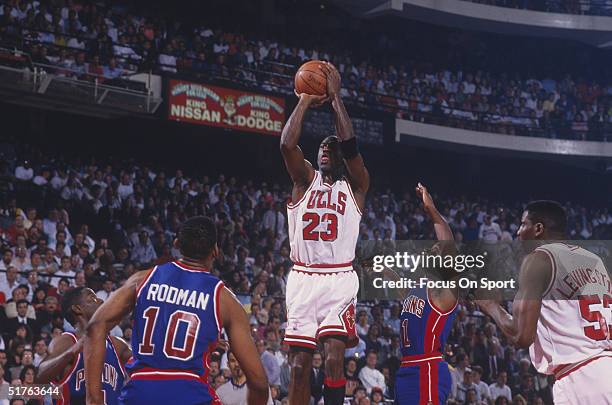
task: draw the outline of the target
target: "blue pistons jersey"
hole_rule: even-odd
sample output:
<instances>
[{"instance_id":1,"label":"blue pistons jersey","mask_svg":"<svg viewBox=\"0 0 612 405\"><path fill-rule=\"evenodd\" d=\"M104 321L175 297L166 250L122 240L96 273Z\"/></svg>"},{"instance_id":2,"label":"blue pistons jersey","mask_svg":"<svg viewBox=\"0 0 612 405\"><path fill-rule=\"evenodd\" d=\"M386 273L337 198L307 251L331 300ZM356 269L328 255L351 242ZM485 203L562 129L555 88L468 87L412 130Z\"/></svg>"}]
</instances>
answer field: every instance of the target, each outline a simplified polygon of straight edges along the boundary
<instances>
[{"instance_id":1,"label":"blue pistons jersey","mask_svg":"<svg viewBox=\"0 0 612 405\"><path fill-rule=\"evenodd\" d=\"M126 379L126 372L113 343L110 337L106 337L106 350L103 370L102 375L102 387L105 403L107 405L113 405L118 404L119 395ZM58 405L86 405L86 388L84 362L84 355L80 353L71 371L62 381L55 385L61 385L61 397L54 402ZM63 335L70 335L76 344L77 340L75 335L66 331Z\"/></svg>"},{"instance_id":2,"label":"blue pistons jersey","mask_svg":"<svg viewBox=\"0 0 612 405\"><path fill-rule=\"evenodd\" d=\"M119 402L129 404L166 404L170 403L191 404L218 404L214 390L208 385L209 355L216 346L222 326L219 310L220 293L224 285L219 279L200 268L194 268L180 261L176 261L157 266L151 270L137 290L132 339L133 360L126 366L131 379L123 391Z\"/></svg>"},{"instance_id":3,"label":"blue pistons jersey","mask_svg":"<svg viewBox=\"0 0 612 405\"><path fill-rule=\"evenodd\" d=\"M399 405L434 404L444 404L449 394L451 386L451 378L447 363L443 361L444 346L456 315L457 303L451 310L443 311L437 308L430 299L430 292L424 288L410 291L402 303L402 307L400 319L400 332L402 352L402 359L401 366L396 375L396 400Z\"/></svg>"}]
</instances>

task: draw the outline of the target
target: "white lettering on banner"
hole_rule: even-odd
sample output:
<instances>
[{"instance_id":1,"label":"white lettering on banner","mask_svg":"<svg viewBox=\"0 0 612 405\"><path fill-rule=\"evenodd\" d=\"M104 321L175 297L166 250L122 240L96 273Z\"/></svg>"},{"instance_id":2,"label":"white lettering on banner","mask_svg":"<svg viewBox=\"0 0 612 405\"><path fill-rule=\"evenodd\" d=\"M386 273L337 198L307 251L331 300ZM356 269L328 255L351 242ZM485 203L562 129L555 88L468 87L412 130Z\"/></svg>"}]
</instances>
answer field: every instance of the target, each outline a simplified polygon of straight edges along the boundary
<instances>
[{"instance_id":1,"label":"white lettering on banner","mask_svg":"<svg viewBox=\"0 0 612 405\"><path fill-rule=\"evenodd\" d=\"M218 123L222 122L221 121L221 112L198 108L194 108L190 106L185 106L172 104L170 114L171 117L183 118L197 120Z\"/></svg>"},{"instance_id":2,"label":"white lettering on banner","mask_svg":"<svg viewBox=\"0 0 612 405\"><path fill-rule=\"evenodd\" d=\"M235 122L237 126L258 129L266 129L264 130L280 133L282 129L282 122L280 121L267 120L260 118L256 118L252 116L246 117L238 114L235 118Z\"/></svg>"},{"instance_id":3,"label":"white lettering on banner","mask_svg":"<svg viewBox=\"0 0 612 405\"><path fill-rule=\"evenodd\" d=\"M270 114L266 111L260 111L255 110L251 111L251 116L270 120Z\"/></svg>"}]
</instances>

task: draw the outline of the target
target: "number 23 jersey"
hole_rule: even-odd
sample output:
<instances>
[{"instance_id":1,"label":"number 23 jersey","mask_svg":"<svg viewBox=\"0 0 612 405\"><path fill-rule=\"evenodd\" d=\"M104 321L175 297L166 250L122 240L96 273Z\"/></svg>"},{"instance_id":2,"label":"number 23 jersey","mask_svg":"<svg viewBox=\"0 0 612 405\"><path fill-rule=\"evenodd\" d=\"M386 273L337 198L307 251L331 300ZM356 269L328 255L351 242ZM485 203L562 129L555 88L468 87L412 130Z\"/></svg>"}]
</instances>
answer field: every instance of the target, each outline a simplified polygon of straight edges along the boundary
<instances>
[{"instance_id":1,"label":"number 23 jersey","mask_svg":"<svg viewBox=\"0 0 612 405\"><path fill-rule=\"evenodd\" d=\"M295 269L313 272L336 272L352 270L352 262L354 258L356 245L359 234L359 226L362 214L358 207L350 185L345 177L331 184L325 183L321 172L316 171L313 180L301 199L296 204L287 204L291 257Z\"/></svg>"}]
</instances>

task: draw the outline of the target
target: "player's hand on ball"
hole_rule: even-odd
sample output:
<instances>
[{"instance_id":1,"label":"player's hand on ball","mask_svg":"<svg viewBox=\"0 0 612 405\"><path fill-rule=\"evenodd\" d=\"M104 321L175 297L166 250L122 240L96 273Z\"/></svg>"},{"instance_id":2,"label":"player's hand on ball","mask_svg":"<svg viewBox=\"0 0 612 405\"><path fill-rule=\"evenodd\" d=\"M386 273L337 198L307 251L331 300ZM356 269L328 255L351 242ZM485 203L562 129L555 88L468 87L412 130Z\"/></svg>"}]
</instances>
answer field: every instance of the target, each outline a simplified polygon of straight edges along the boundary
<instances>
[{"instance_id":1,"label":"player's hand on ball","mask_svg":"<svg viewBox=\"0 0 612 405\"><path fill-rule=\"evenodd\" d=\"M315 95L311 95L304 93L298 94L296 91L295 93L299 100L300 103L305 103L307 107L312 108L316 108L326 103L330 98L326 95L320 95L322 96Z\"/></svg>"},{"instance_id":2,"label":"player's hand on ball","mask_svg":"<svg viewBox=\"0 0 612 405\"><path fill-rule=\"evenodd\" d=\"M326 74L327 80L327 91L328 95L332 98L340 94L341 86L341 79L340 75L338 71L333 64L326 62L318 66Z\"/></svg>"}]
</instances>

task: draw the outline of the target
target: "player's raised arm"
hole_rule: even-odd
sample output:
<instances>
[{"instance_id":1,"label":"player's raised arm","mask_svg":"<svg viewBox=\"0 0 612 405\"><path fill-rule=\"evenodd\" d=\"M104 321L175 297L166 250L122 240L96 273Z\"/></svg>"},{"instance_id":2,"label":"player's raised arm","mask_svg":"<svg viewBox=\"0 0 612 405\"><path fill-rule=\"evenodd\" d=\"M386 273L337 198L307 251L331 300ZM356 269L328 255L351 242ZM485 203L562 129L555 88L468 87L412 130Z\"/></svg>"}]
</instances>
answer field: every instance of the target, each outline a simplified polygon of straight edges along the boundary
<instances>
[{"instance_id":1,"label":"player's raised arm","mask_svg":"<svg viewBox=\"0 0 612 405\"><path fill-rule=\"evenodd\" d=\"M247 378L247 385L248 389L247 398L248 405L264 405L268 403L269 388L267 377L258 352L252 338L246 313L234 296L224 287L221 292L220 304L222 323L228 335L230 345L230 349L238 361Z\"/></svg>"},{"instance_id":2,"label":"player's raised arm","mask_svg":"<svg viewBox=\"0 0 612 405\"><path fill-rule=\"evenodd\" d=\"M341 149L345 160L350 182L361 209L364 209L365 196L369 187L370 178L362 157L358 150L357 143L353 128L352 123L340 96L341 84L341 79L338 71L332 64L326 63L321 66L327 77L327 89L332 105L336 117L335 121L336 135L341 139Z\"/></svg>"},{"instance_id":3,"label":"player's raised arm","mask_svg":"<svg viewBox=\"0 0 612 405\"><path fill-rule=\"evenodd\" d=\"M529 347L535 340L542 302L541 298L552 274L552 264L544 252L535 251L525 258L521 267L519 278L519 289L514 300L512 310L513 314L509 314L498 302L489 299L476 301L483 311L492 317L495 322L514 345L523 348Z\"/></svg>"},{"instance_id":4,"label":"player's raised arm","mask_svg":"<svg viewBox=\"0 0 612 405\"><path fill-rule=\"evenodd\" d=\"M317 96L303 94L298 95L299 101L284 127L282 132L280 146L281 152L290 176L295 186L307 188L314 176L314 170L310 164L305 159L302 151L298 144L301 133L304 116L309 107L313 107L326 102L327 96Z\"/></svg>"},{"instance_id":5,"label":"player's raised arm","mask_svg":"<svg viewBox=\"0 0 612 405\"><path fill-rule=\"evenodd\" d=\"M102 392L101 379L105 355L105 343L108 332L133 310L135 304L136 290L143 279L148 273L147 271L141 271L130 277L126 283L113 294L112 298L103 303L95 313L88 325L84 348L87 402L90 405L100 405L104 403Z\"/></svg>"},{"instance_id":6,"label":"player's raised arm","mask_svg":"<svg viewBox=\"0 0 612 405\"><path fill-rule=\"evenodd\" d=\"M449 241L454 240L453 232L444 217L440 214L435 205L433 200L426 187L419 182L416 188L417 195L422 198L424 209L431 219L433 223L437 240L444 241Z\"/></svg>"},{"instance_id":7,"label":"player's raised arm","mask_svg":"<svg viewBox=\"0 0 612 405\"><path fill-rule=\"evenodd\" d=\"M40 384L47 384L53 382L58 383L67 375L77 359L78 355L82 348L84 339L80 339L75 343L72 337L65 335L61 335L52 339L49 348L49 354L39 366L38 372L36 378L36 382Z\"/></svg>"}]
</instances>

